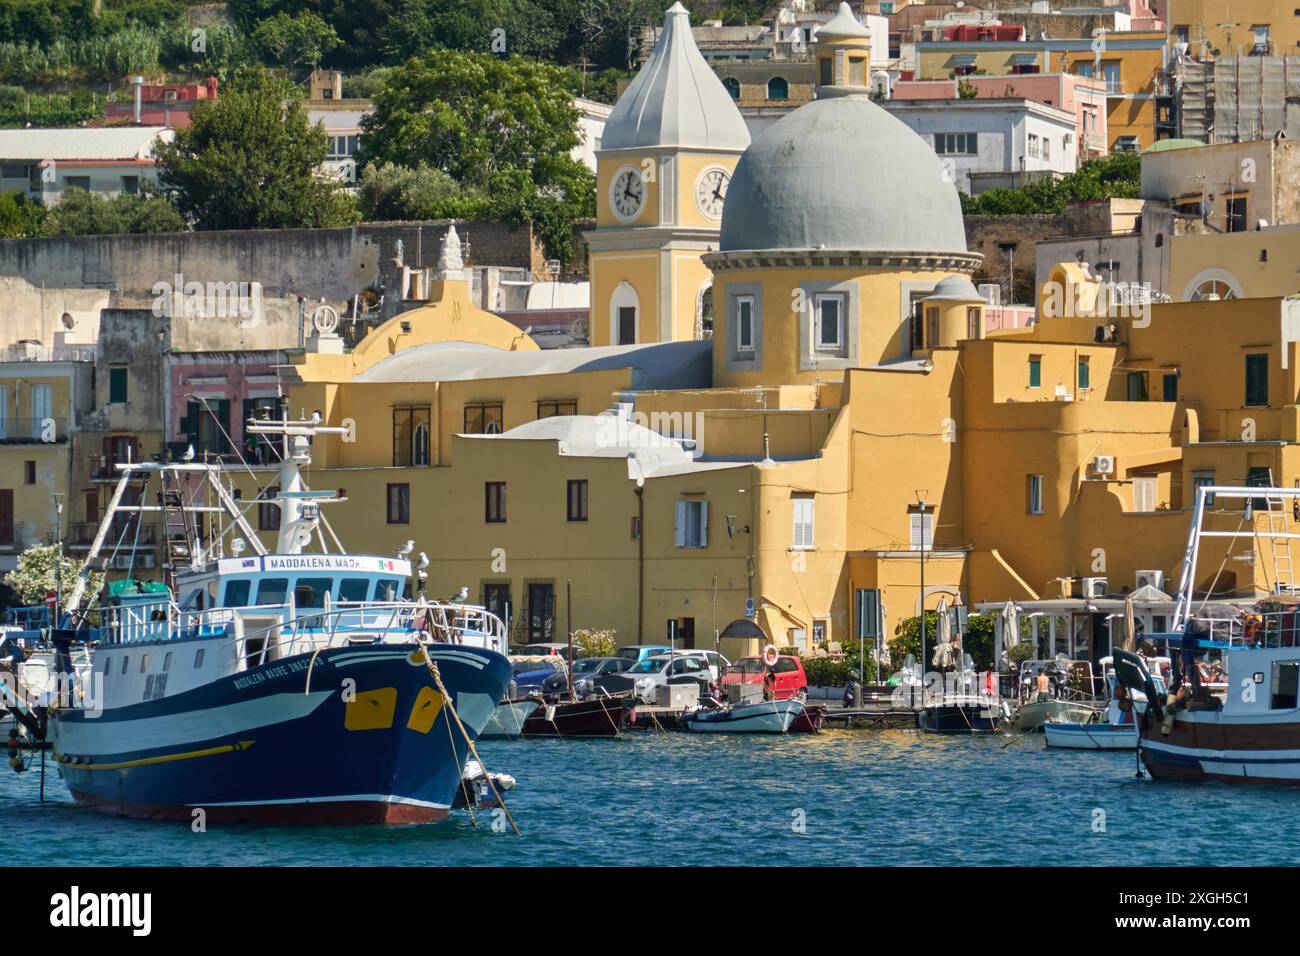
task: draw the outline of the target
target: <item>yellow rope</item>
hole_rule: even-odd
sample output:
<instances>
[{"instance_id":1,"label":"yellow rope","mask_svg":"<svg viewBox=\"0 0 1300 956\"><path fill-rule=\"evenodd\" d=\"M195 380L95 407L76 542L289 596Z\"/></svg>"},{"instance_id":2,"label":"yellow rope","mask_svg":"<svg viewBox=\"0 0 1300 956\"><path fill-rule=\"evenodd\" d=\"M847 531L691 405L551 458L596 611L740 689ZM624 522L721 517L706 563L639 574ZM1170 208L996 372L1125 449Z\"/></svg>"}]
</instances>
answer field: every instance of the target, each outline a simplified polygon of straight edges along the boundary
<instances>
[{"instance_id":1,"label":"yellow rope","mask_svg":"<svg viewBox=\"0 0 1300 956\"><path fill-rule=\"evenodd\" d=\"M478 763L483 772L488 785L516 835L521 835L520 831L486 767L484 762L478 754L474 742L468 733L457 713L451 696L445 688L437 665L428 654L425 644L417 644L449 711L454 719L467 745L469 751Z\"/></svg>"}]
</instances>

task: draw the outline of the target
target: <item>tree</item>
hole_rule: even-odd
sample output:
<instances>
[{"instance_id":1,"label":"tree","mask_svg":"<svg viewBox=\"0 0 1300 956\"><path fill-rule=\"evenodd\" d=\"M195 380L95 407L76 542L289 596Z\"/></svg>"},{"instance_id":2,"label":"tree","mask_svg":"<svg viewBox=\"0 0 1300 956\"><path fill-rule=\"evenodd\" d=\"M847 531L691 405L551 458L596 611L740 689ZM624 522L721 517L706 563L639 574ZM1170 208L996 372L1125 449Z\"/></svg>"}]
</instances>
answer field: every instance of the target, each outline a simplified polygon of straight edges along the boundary
<instances>
[{"instance_id":1,"label":"tree","mask_svg":"<svg viewBox=\"0 0 1300 956\"><path fill-rule=\"evenodd\" d=\"M374 111L363 121L362 152L370 163L389 163L414 169L424 166L444 172L471 193L482 193L492 216L514 223L532 222L552 256L569 262L574 254L573 222L595 215L595 182L593 174L569 153L579 142L577 115L563 69L512 56L504 60L489 55L448 51L416 58L390 72L374 97Z\"/></svg>"},{"instance_id":2,"label":"tree","mask_svg":"<svg viewBox=\"0 0 1300 956\"><path fill-rule=\"evenodd\" d=\"M962 643L963 652L970 655L977 670L987 670L993 667L993 642L994 626L991 618L983 616L970 616L968 620ZM893 670L901 668L908 654L912 654L921 662L921 650L920 616L914 616L900 620L895 630L895 636L888 641ZM922 662L925 672L933 669L930 661L936 641L937 627L937 611L925 611L927 660Z\"/></svg>"},{"instance_id":3,"label":"tree","mask_svg":"<svg viewBox=\"0 0 1300 956\"><path fill-rule=\"evenodd\" d=\"M406 0L382 29L382 44L385 55L391 60L401 61L436 48L503 54L518 54L540 58L554 58L562 38L551 9L533 0Z\"/></svg>"},{"instance_id":4,"label":"tree","mask_svg":"<svg viewBox=\"0 0 1300 956\"><path fill-rule=\"evenodd\" d=\"M340 41L335 29L314 13L302 12L292 16L286 13L279 13L259 23L253 31L253 39L262 50L280 64L287 67L303 64L315 67L326 54L339 45Z\"/></svg>"},{"instance_id":5,"label":"tree","mask_svg":"<svg viewBox=\"0 0 1300 956\"><path fill-rule=\"evenodd\" d=\"M586 54L598 64L608 67L629 68L634 65L635 52L639 46L642 28L662 22L664 11L670 4L661 0L579 0L579 25Z\"/></svg>"},{"instance_id":6,"label":"tree","mask_svg":"<svg viewBox=\"0 0 1300 956\"><path fill-rule=\"evenodd\" d=\"M974 197L961 193L962 211L967 214L1018 215L1051 214L1063 212L1068 203L1073 202L1114 198L1137 198L1140 194L1140 155L1131 151L1119 151L1106 157L1085 161L1076 172L1057 180L1046 178L1033 181L1018 189L993 189Z\"/></svg>"},{"instance_id":7,"label":"tree","mask_svg":"<svg viewBox=\"0 0 1300 956\"><path fill-rule=\"evenodd\" d=\"M0 239L40 237L45 214L44 207L39 203L32 201L23 193L16 191L6 191L0 195Z\"/></svg>"},{"instance_id":8,"label":"tree","mask_svg":"<svg viewBox=\"0 0 1300 956\"><path fill-rule=\"evenodd\" d=\"M109 197L97 195L75 187L64 192L59 203L46 212L42 234L48 236L93 235L182 232L186 229L181 215L167 198L154 194L133 195L124 193Z\"/></svg>"},{"instance_id":9,"label":"tree","mask_svg":"<svg viewBox=\"0 0 1300 956\"><path fill-rule=\"evenodd\" d=\"M176 206L199 229L301 228L347 225L356 221L356 206L338 184L317 174L328 152L324 130L310 122L295 88L259 70L233 85L219 99L200 101L192 111L190 127L178 130L174 140L157 147L159 180L165 189L174 191Z\"/></svg>"},{"instance_id":10,"label":"tree","mask_svg":"<svg viewBox=\"0 0 1300 956\"><path fill-rule=\"evenodd\" d=\"M31 605L43 602L49 593L56 593L61 582L63 597L66 599L84 563L66 554L60 555L56 545L31 545L17 559L15 569L5 576L4 583L18 593L20 600L25 604ZM101 572L91 571L80 606L83 610L95 598L103 584L104 576Z\"/></svg>"},{"instance_id":11,"label":"tree","mask_svg":"<svg viewBox=\"0 0 1300 956\"><path fill-rule=\"evenodd\" d=\"M485 196L463 188L446 172L423 165L414 169L389 163L368 166L363 172L359 184L359 203L363 218L368 221L436 219L449 218L477 218L489 209Z\"/></svg>"}]
</instances>

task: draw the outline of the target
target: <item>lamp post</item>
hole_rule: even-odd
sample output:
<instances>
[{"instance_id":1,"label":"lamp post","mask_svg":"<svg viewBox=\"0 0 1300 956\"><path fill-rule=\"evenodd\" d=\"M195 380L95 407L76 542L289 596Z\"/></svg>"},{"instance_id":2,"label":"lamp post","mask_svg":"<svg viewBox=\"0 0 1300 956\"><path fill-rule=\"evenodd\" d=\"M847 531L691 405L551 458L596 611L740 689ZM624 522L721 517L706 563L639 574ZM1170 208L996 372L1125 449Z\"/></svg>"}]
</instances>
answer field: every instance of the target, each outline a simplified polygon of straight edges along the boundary
<instances>
[{"instance_id":1,"label":"lamp post","mask_svg":"<svg viewBox=\"0 0 1300 956\"><path fill-rule=\"evenodd\" d=\"M63 555L62 516L64 509L64 494L53 493L56 512L56 524L55 528L56 542L56 564L55 568L56 590L56 600L54 612L51 616L51 628L57 627L59 616L62 606L62 561Z\"/></svg>"},{"instance_id":2,"label":"lamp post","mask_svg":"<svg viewBox=\"0 0 1300 956\"><path fill-rule=\"evenodd\" d=\"M920 669L922 688L922 695L924 695L924 677L926 664L927 638L927 624L925 616L925 564L926 542L926 514L933 510L933 506L926 503L926 490L919 490L916 503L908 506L909 514L919 514L920 588L919 606L921 649Z\"/></svg>"}]
</instances>

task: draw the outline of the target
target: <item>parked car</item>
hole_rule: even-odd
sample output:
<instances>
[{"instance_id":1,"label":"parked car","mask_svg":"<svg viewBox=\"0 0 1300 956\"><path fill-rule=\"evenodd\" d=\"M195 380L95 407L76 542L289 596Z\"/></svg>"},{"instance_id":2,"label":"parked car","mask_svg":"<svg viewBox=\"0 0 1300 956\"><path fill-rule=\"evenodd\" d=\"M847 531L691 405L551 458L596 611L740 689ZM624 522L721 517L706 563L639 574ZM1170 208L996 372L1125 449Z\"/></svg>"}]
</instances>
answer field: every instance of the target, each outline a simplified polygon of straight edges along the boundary
<instances>
[{"instance_id":1,"label":"parked car","mask_svg":"<svg viewBox=\"0 0 1300 956\"><path fill-rule=\"evenodd\" d=\"M635 663L647 657L668 653L673 649L667 645L626 645L618 649L617 656L627 658Z\"/></svg>"},{"instance_id":2,"label":"parked car","mask_svg":"<svg viewBox=\"0 0 1300 956\"><path fill-rule=\"evenodd\" d=\"M565 670L565 661L557 655L517 655L511 657L512 671L512 681L516 686L516 696L523 696L531 692L542 692L544 680L558 673L563 681Z\"/></svg>"},{"instance_id":3,"label":"parked car","mask_svg":"<svg viewBox=\"0 0 1300 956\"><path fill-rule=\"evenodd\" d=\"M582 697L596 688L592 680L600 675L618 673L627 669L632 663L628 658L616 657L591 657L575 660L573 664L573 685L575 696ZM556 696L566 691L568 681L565 673L561 671L544 679L542 686L544 696Z\"/></svg>"},{"instance_id":4,"label":"parked car","mask_svg":"<svg viewBox=\"0 0 1300 956\"><path fill-rule=\"evenodd\" d=\"M655 701L658 686L669 684L697 683L699 687L701 700L708 695L712 680L707 661L698 655L679 654L674 655L662 654L641 659L626 671L596 678L593 682L598 686L603 686L611 692L631 690L644 700Z\"/></svg>"},{"instance_id":5,"label":"parked car","mask_svg":"<svg viewBox=\"0 0 1300 956\"><path fill-rule=\"evenodd\" d=\"M526 645L514 653L526 656L547 656L552 655L566 657L568 652L568 645L564 643L538 643Z\"/></svg>"},{"instance_id":6,"label":"parked car","mask_svg":"<svg viewBox=\"0 0 1300 956\"><path fill-rule=\"evenodd\" d=\"M805 671L799 656L778 656L774 669L774 684L773 691L775 699L784 699L795 697L806 700L808 683ZM719 682L724 691L728 685L738 683L763 683L768 667L759 656L740 658L735 664L725 669Z\"/></svg>"},{"instance_id":7,"label":"parked car","mask_svg":"<svg viewBox=\"0 0 1300 956\"><path fill-rule=\"evenodd\" d=\"M715 651L699 650L679 650L675 653L679 655L702 657L707 662L712 681L716 683L723 672L731 663L726 657Z\"/></svg>"}]
</instances>

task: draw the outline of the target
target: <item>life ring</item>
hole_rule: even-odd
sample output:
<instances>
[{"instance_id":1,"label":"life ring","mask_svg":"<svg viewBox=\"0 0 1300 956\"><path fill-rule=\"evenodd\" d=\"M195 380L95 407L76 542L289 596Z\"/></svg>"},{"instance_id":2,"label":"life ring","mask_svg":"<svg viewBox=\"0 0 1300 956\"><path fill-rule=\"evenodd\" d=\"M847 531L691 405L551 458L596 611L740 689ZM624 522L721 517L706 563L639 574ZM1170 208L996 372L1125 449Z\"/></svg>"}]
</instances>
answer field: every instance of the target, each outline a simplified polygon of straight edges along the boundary
<instances>
[{"instance_id":1,"label":"life ring","mask_svg":"<svg viewBox=\"0 0 1300 956\"><path fill-rule=\"evenodd\" d=\"M769 644L763 649L762 659L765 665L769 667L775 667L779 659L779 654L778 650L774 644Z\"/></svg>"}]
</instances>

